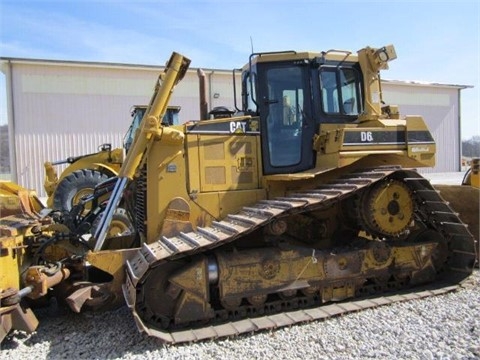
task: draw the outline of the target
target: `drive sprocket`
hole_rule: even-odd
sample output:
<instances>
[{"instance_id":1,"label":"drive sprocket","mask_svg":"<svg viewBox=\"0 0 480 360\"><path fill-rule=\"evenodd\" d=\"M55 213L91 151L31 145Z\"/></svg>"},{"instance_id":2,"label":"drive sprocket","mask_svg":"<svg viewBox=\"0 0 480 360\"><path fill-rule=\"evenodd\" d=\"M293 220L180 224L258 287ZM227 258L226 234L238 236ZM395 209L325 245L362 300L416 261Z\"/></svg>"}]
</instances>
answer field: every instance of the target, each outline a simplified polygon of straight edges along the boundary
<instances>
[{"instance_id":1,"label":"drive sprocket","mask_svg":"<svg viewBox=\"0 0 480 360\"><path fill-rule=\"evenodd\" d=\"M414 210L414 202L412 197L412 193L408 187L404 182L394 179L390 179L378 183L364 193L360 200L359 214L366 231L371 234L380 238L400 236L408 229L412 222Z\"/></svg>"}]
</instances>

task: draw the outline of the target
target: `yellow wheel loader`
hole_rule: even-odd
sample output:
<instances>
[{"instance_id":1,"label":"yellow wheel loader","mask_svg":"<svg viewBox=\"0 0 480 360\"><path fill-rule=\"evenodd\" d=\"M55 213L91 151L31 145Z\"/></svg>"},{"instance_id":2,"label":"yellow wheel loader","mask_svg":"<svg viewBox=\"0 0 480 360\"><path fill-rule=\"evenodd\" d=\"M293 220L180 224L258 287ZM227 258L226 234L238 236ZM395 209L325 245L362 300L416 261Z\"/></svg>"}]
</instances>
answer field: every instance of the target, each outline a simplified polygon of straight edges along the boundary
<instances>
[{"instance_id":1,"label":"yellow wheel loader","mask_svg":"<svg viewBox=\"0 0 480 360\"><path fill-rule=\"evenodd\" d=\"M170 58L117 177L100 184L88 198L84 198L69 212L19 214L1 218L0 286L2 338L12 329L34 330L36 318L27 305L50 294L64 300L73 311L109 309L127 303L140 330L169 344L242 334L319 319L403 300L414 299L452 291L471 274L475 259L475 241L470 231L429 182L413 169L434 164L435 142L420 116L401 116L396 106L383 106L379 74L397 56L392 45L379 48L366 47L356 52L332 50L318 53L291 51L253 54L242 70L242 101L233 117L188 122L174 127L160 124L172 91L185 74L191 60L175 52ZM111 237L109 229L120 204L133 223L135 232ZM108 203L99 200L107 194Z\"/></svg>"},{"instance_id":2,"label":"yellow wheel loader","mask_svg":"<svg viewBox=\"0 0 480 360\"><path fill-rule=\"evenodd\" d=\"M132 143L134 135L148 106L140 105L134 105L131 110L132 120L130 127L124 137L123 144L123 148L118 148L112 149L111 144L106 143L101 145L98 152L74 157L70 157L65 160L52 162L48 161L44 164L46 177L45 175L44 187L47 195L47 206L52 209L69 211L76 204L85 196L92 194L95 186L109 178L118 175L120 169L124 159L124 152L127 152ZM161 122L165 125L171 125L178 124L178 114L181 108L177 106L169 106ZM64 164L69 164L62 172L59 177L55 166Z\"/></svg>"}]
</instances>

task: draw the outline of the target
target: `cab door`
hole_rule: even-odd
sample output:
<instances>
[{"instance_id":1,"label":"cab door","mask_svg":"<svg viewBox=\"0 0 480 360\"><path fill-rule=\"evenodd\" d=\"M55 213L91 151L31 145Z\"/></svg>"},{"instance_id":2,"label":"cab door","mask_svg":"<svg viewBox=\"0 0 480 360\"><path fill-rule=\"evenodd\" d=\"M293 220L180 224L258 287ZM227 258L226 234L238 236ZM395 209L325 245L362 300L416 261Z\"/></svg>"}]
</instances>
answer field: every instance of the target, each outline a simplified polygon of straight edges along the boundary
<instances>
[{"instance_id":1,"label":"cab door","mask_svg":"<svg viewBox=\"0 0 480 360\"><path fill-rule=\"evenodd\" d=\"M315 158L313 150L313 139L315 128L312 116L312 110L309 73L309 67L304 62L280 62L278 63L263 63L257 64L257 87L256 100L259 112L261 124L261 138L263 169L264 174L275 174L294 173L310 169L315 166Z\"/></svg>"}]
</instances>

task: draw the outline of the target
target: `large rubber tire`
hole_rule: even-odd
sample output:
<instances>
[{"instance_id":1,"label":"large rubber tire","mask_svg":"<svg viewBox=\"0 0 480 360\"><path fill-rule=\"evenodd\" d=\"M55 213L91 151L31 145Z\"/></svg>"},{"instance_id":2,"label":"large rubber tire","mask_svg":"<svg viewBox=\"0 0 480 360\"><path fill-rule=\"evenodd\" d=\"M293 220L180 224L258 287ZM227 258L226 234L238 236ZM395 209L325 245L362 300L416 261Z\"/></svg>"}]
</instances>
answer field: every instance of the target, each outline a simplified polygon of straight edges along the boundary
<instances>
[{"instance_id":1,"label":"large rubber tire","mask_svg":"<svg viewBox=\"0 0 480 360\"><path fill-rule=\"evenodd\" d=\"M55 210L70 211L75 204L84 196L92 193L96 185L108 179L108 176L98 171L87 169L82 169L73 172L61 180L55 191L53 201L53 207Z\"/></svg>"},{"instance_id":2,"label":"large rubber tire","mask_svg":"<svg viewBox=\"0 0 480 360\"><path fill-rule=\"evenodd\" d=\"M471 185L471 178L472 168L469 168L466 172L463 178L461 186L462 185Z\"/></svg>"},{"instance_id":3,"label":"large rubber tire","mask_svg":"<svg viewBox=\"0 0 480 360\"><path fill-rule=\"evenodd\" d=\"M128 235L134 232L134 228L129 218L125 209L121 208L117 208L114 213L112 217L111 224L106 237L108 238L125 235ZM103 211L93 222L91 230L91 234L94 235L100 222L100 221L104 214Z\"/></svg>"}]
</instances>

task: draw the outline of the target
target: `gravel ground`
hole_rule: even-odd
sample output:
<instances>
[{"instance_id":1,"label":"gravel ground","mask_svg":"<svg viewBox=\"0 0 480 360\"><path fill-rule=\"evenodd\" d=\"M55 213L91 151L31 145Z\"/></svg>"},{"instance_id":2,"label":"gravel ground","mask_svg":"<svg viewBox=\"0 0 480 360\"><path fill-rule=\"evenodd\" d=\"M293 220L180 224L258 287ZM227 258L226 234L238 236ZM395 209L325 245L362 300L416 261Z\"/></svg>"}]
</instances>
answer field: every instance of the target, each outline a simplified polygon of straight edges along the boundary
<instances>
[{"instance_id":1,"label":"gravel ground","mask_svg":"<svg viewBox=\"0 0 480 360\"><path fill-rule=\"evenodd\" d=\"M2 344L1 359L205 359L305 359L349 359L353 358L412 359L480 359L480 270L477 269L461 290L449 294L395 304L345 315L323 321L318 321L260 333L243 335L229 339L213 340L189 344L167 345L141 334L137 330L129 310L125 307L112 312L99 314L74 314L53 306L36 312L41 322L37 332L28 335L20 332L13 332Z\"/></svg>"}]
</instances>

